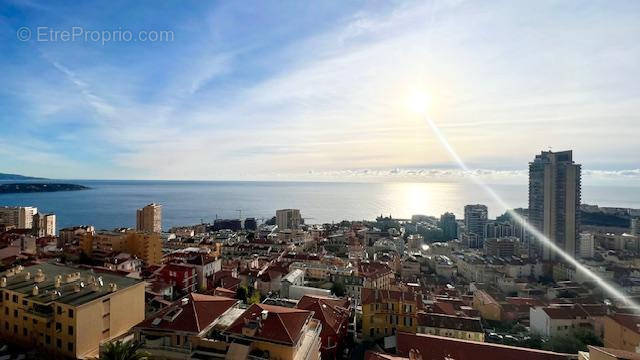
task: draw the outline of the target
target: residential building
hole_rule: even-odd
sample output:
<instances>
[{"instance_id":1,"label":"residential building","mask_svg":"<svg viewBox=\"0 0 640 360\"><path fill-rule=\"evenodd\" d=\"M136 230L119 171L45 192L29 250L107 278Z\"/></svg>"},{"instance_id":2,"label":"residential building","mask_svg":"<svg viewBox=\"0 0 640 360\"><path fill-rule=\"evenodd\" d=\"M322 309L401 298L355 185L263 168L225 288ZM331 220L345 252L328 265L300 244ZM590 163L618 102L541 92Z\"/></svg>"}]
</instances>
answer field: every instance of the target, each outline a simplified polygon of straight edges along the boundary
<instances>
[{"instance_id":1,"label":"residential building","mask_svg":"<svg viewBox=\"0 0 640 360\"><path fill-rule=\"evenodd\" d=\"M483 242L486 236L486 226L488 219L488 210L486 205L476 204L471 205L466 205L464 208L464 224L467 233L476 235L476 242L468 244L470 248L482 248Z\"/></svg>"},{"instance_id":2,"label":"residential building","mask_svg":"<svg viewBox=\"0 0 640 360\"><path fill-rule=\"evenodd\" d=\"M162 233L162 206L158 204L152 203L142 208L137 210L136 217L136 230L141 232L154 233Z\"/></svg>"},{"instance_id":3,"label":"residential building","mask_svg":"<svg viewBox=\"0 0 640 360\"><path fill-rule=\"evenodd\" d=\"M417 333L428 334L449 337L458 339L484 342L484 328L483 330L481 319L477 317L469 317L453 315L420 312L418 315L418 324Z\"/></svg>"},{"instance_id":4,"label":"residential building","mask_svg":"<svg viewBox=\"0 0 640 360\"><path fill-rule=\"evenodd\" d=\"M604 346L608 348L618 349L637 353L640 348L640 315L616 313L605 317L604 340Z\"/></svg>"},{"instance_id":5,"label":"residential building","mask_svg":"<svg viewBox=\"0 0 640 360\"><path fill-rule=\"evenodd\" d=\"M579 352L578 360L640 360L640 356L637 352L633 352L616 349L611 348L599 347L588 345L588 352Z\"/></svg>"},{"instance_id":6,"label":"residential building","mask_svg":"<svg viewBox=\"0 0 640 360\"><path fill-rule=\"evenodd\" d=\"M416 333L418 324L417 317L418 311L422 309L422 295L412 290L384 290L378 289L362 288L362 336L366 339L376 339L393 335L401 331Z\"/></svg>"},{"instance_id":7,"label":"residential building","mask_svg":"<svg viewBox=\"0 0 640 360\"><path fill-rule=\"evenodd\" d=\"M320 360L321 336L322 325L318 320L313 319L313 311L262 304L255 304L250 307L223 332L227 339L228 347L226 357L232 359L244 359L249 355L259 359L266 358L289 360Z\"/></svg>"},{"instance_id":8,"label":"residential building","mask_svg":"<svg viewBox=\"0 0 640 360\"><path fill-rule=\"evenodd\" d=\"M575 354L564 354L541 350L518 347L482 342L463 340L432 335L407 333L401 332L397 337L396 353L404 358L427 360L459 359L462 360L466 359L483 360L487 359L516 360L567 360L575 358ZM391 358L395 360L399 358Z\"/></svg>"},{"instance_id":9,"label":"residential building","mask_svg":"<svg viewBox=\"0 0 640 360\"><path fill-rule=\"evenodd\" d=\"M580 233L579 252L581 258L586 259L590 259L594 257L595 253L595 244L594 235L589 233Z\"/></svg>"},{"instance_id":10,"label":"residential building","mask_svg":"<svg viewBox=\"0 0 640 360\"><path fill-rule=\"evenodd\" d=\"M171 263L164 266L157 271L158 276L164 283L172 285L175 287L174 292L177 292L181 294L187 294L193 292L197 289L197 283L196 268L192 265Z\"/></svg>"},{"instance_id":11,"label":"residential building","mask_svg":"<svg viewBox=\"0 0 640 360\"><path fill-rule=\"evenodd\" d=\"M147 352L155 359L190 359L194 337L204 337L215 322L226 313L239 308L240 301L232 298L217 296L211 296L193 293L180 299L164 309L135 326L135 339L143 344L143 350Z\"/></svg>"},{"instance_id":12,"label":"residential building","mask_svg":"<svg viewBox=\"0 0 640 360\"><path fill-rule=\"evenodd\" d=\"M294 230L299 228L302 223L302 218L299 209L282 209L276 211L276 224L279 230L291 229Z\"/></svg>"},{"instance_id":13,"label":"residential building","mask_svg":"<svg viewBox=\"0 0 640 360\"><path fill-rule=\"evenodd\" d=\"M529 222L539 231L562 250L574 257L579 248L577 244L579 235L580 215L579 211L581 196L581 166L572 160L572 151L552 152L543 151L540 155L536 155L535 160L529 163ZM532 242L534 252L544 260L554 260L556 256L545 242L535 238Z\"/></svg>"},{"instance_id":14,"label":"residential building","mask_svg":"<svg viewBox=\"0 0 640 360\"><path fill-rule=\"evenodd\" d=\"M122 335L144 319L145 309L145 285L142 281L109 273L99 273L47 263L24 267L20 266L0 274L0 284L2 315L0 322L0 336L4 339L23 346L41 349L55 356L78 358L94 357L98 355L100 344Z\"/></svg>"},{"instance_id":15,"label":"residential building","mask_svg":"<svg viewBox=\"0 0 640 360\"><path fill-rule=\"evenodd\" d=\"M0 225L11 226L20 229L31 229L33 226L33 216L38 213L38 209L35 207L11 207L5 206L0 208Z\"/></svg>"},{"instance_id":16,"label":"residential building","mask_svg":"<svg viewBox=\"0 0 640 360\"><path fill-rule=\"evenodd\" d=\"M160 234L152 233L145 233L130 231L121 232L107 231L99 231L94 234L88 233L84 235L80 241L80 247L85 254L93 259L103 261L114 253L125 252L142 259L148 265L157 265L162 263L162 242Z\"/></svg>"},{"instance_id":17,"label":"residential building","mask_svg":"<svg viewBox=\"0 0 640 360\"><path fill-rule=\"evenodd\" d=\"M580 305L570 304L568 305L556 305L544 307L534 307L530 308L530 322L531 332L547 337L559 335L568 335L572 332L580 328L585 328L593 330L593 325L587 313Z\"/></svg>"},{"instance_id":18,"label":"residential building","mask_svg":"<svg viewBox=\"0 0 640 360\"><path fill-rule=\"evenodd\" d=\"M517 237L501 237L499 238L487 238L484 243L484 251L486 255L501 257L511 257L518 254L519 250L520 243Z\"/></svg>"},{"instance_id":19,"label":"residential building","mask_svg":"<svg viewBox=\"0 0 640 360\"><path fill-rule=\"evenodd\" d=\"M445 240L449 240L456 239L458 234L457 233L458 223L457 225L455 214L448 212L443 214L442 214L440 218L439 227L442 229Z\"/></svg>"},{"instance_id":20,"label":"residential building","mask_svg":"<svg viewBox=\"0 0 640 360\"><path fill-rule=\"evenodd\" d=\"M35 229L37 237L52 236L56 236L56 214L49 214L37 213L33 217L32 228Z\"/></svg>"},{"instance_id":21,"label":"residential building","mask_svg":"<svg viewBox=\"0 0 640 360\"><path fill-rule=\"evenodd\" d=\"M322 341L321 350L322 358L326 360L340 358L345 346L351 313L350 300L343 298L335 298L310 295L305 295L297 303L296 308L311 311L315 314L312 316L321 323L322 327L321 336Z\"/></svg>"},{"instance_id":22,"label":"residential building","mask_svg":"<svg viewBox=\"0 0 640 360\"><path fill-rule=\"evenodd\" d=\"M78 226L60 229L58 235L58 247L62 247L66 244L75 243L79 243L80 241L85 235L90 234L92 235L95 234L95 227L88 225L90 226Z\"/></svg>"}]
</instances>

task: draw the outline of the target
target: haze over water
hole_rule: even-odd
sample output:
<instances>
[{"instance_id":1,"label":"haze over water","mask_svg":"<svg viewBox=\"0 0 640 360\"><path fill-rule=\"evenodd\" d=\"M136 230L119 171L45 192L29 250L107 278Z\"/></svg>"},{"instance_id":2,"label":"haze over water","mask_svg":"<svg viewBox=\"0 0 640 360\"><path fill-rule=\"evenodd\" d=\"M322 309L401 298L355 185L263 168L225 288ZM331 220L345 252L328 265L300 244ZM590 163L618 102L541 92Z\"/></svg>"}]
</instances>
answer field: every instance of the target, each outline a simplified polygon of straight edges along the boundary
<instances>
[{"instance_id":1,"label":"haze over water","mask_svg":"<svg viewBox=\"0 0 640 360\"><path fill-rule=\"evenodd\" d=\"M381 214L407 218L414 214L439 215L446 211L453 211L457 217L462 217L464 204L481 203L488 205L491 218L504 212L483 191L473 184L461 183L357 183L335 182L255 182L221 181L131 181L74 180L69 182L88 186L93 189L83 191L44 193L10 194L0 195L0 206L10 205L35 206L42 212L56 213L58 229L68 226L90 224L99 229L135 226L135 210L151 202L163 204L163 228L168 229L172 226L212 222L216 215L220 218L237 218L241 209L243 217L271 218L279 208L300 208L307 223L321 223L344 220L373 219ZM604 206L640 208L640 188L631 186L582 186L582 202ZM527 184L517 185L491 185L512 207L527 207Z\"/></svg>"}]
</instances>

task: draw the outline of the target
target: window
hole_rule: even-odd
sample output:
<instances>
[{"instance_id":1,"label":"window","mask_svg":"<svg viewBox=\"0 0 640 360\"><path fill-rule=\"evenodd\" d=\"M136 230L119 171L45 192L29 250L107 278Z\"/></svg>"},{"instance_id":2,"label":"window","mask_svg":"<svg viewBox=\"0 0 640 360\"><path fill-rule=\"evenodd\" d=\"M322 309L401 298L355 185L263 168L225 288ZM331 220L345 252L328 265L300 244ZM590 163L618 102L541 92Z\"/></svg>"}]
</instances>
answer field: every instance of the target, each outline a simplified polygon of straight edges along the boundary
<instances>
[{"instance_id":1,"label":"window","mask_svg":"<svg viewBox=\"0 0 640 360\"><path fill-rule=\"evenodd\" d=\"M5 322L5 330L8 331L9 329L9 324L6 320Z\"/></svg>"},{"instance_id":2,"label":"window","mask_svg":"<svg viewBox=\"0 0 640 360\"><path fill-rule=\"evenodd\" d=\"M7 293L3 294L5 295L5 300L9 300L9 294Z\"/></svg>"},{"instance_id":3,"label":"window","mask_svg":"<svg viewBox=\"0 0 640 360\"><path fill-rule=\"evenodd\" d=\"M61 349L62 347L62 340L60 339L56 339L56 344L57 348Z\"/></svg>"},{"instance_id":4,"label":"window","mask_svg":"<svg viewBox=\"0 0 640 360\"><path fill-rule=\"evenodd\" d=\"M370 330L370 337L373 337L374 335L374 330L372 327Z\"/></svg>"},{"instance_id":5,"label":"window","mask_svg":"<svg viewBox=\"0 0 640 360\"><path fill-rule=\"evenodd\" d=\"M14 334L18 334L18 327L19 326L15 325L14 324L13 329Z\"/></svg>"},{"instance_id":6,"label":"window","mask_svg":"<svg viewBox=\"0 0 640 360\"><path fill-rule=\"evenodd\" d=\"M17 304L18 302L18 297L17 295L13 295L12 297L12 301Z\"/></svg>"},{"instance_id":7,"label":"window","mask_svg":"<svg viewBox=\"0 0 640 360\"><path fill-rule=\"evenodd\" d=\"M67 349L69 352L73 352L74 350L73 351L74 347L74 344L71 342L70 342L66 345L68 345L67 348Z\"/></svg>"},{"instance_id":8,"label":"window","mask_svg":"<svg viewBox=\"0 0 640 360\"><path fill-rule=\"evenodd\" d=\"M51 344L51 339L50 335L46 335L45 340L45 341L47 345Z\"/></svg>"},{"instance_id":9,"label":"window","mask_svg":"<svg viewBox=\"0 0 640 360\"><path fill-rule=\"evenodd\" d=\"M74 331L74 330L73 326L69 325L68 328L68 335L73 335Z\"/></svg>"},{"instance_id":10,"label":"window","mask_svg":"<svg viewBox=\"0 0 640 360\"><path fill-rule=\"evenodd\" d=\"M60 322L56 322L56 332L57 332L61 331L62 325Z\"/></svg>"},{"instance_id":11,"label":"window","mask_svg":"<svg viewBox=\"0 0 640 360\"><path fill-rule=\"evenodd\" d=\"M28 335L28 331L27 328L23 328L23 336L27 336Z\"/></svg>"},{"instance_id":12,"label":"window","mask_svg":"<svg viewBox=\"0 0 640 360\"><path fill-rule=\"evenodd\" d=\"M22 303L23 306L27 306L28 305L28 301L27 300L23 300Z\"/></svg>"},{"instance_id":13,"label":"window","mask_svg":"<svg viewBox=\"0 0 640 360\"><path fill-rule=\"evenodd\" d=\"M58 306L57 309L57 314L60 315L62 314L62 307Z\"/></svg>"},{"instance_id":14,"label":"window","mask_svg":"<svg viewBox=\"0 0 640 360\"><path fill-rule=\"evenodd\" d=\"M18 316L18 310L14 309L14 317L17 318Z\"/></svg>"},{"instance_id":15,"label":"window","mask_svg":"<svg viewBox=\"0 0 640 360\"><path fill-rule=\"evenodd\" d=\"M68 316L69 318L73 318L74 316L74 310L72 309L68 309Z\"/></svg>"},{"instance_id":16,"label":"window","mask_svg":"<svg viewBox=\"0 0 640 360\"><path fill-rule=\"evenodd\" d=\"M34 319L32 321L34 325L37 325L38 324L38 320Z\"/></svg>"},{"instance_id":17,"label":"window","mask_svg":"<svg viewBox=\"0 0 640 360\"><path fill-rule=\"evenodd\" d=\"M9 314L9 308L7 307L5 307L5 315L8 316Z\"/></svg>"}]
</instances>

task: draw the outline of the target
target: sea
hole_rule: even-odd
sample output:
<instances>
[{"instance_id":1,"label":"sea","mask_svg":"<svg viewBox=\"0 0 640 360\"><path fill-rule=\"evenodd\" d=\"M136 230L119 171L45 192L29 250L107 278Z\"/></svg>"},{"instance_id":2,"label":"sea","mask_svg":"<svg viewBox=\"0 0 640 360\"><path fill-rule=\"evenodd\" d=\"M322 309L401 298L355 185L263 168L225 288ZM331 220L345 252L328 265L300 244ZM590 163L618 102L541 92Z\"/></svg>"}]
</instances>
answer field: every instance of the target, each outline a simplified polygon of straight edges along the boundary
<instances>
[{"instance_id":1,"label":"sea","mask_svg":"<svg viewBox=\"0 0 640 360\"><path fill-rule=\"evenodd\" d=\"M98 229L113 229L119 227L135 227L136 209L153 202L163 205L163 230L174 226L211 223L217 218L240 218L253 217L264 221L275 215L276 209L289 208L299 208L307 224L338 222L342 220L372 220L381 215L399 218L409 218L415 214L438 216L447 211L452 212L458 217L462 217L464 204L487 204L491 218L503 213L505 209L496 204L484 190L472 183L454 182L400 183L304 182L228 181L156 181L106 180L65 180L60 182L84 185L92 189L79 191L40 193L0 194L0 206L36 206L40 212L56 213L58 229L78 225L93 225ZM602 206L640 208L640 186L625 186L582 185L582 202ZM527 184L509 185L502 184L490 186L512 208L527 207Z\"/></svg>"}]
</instances>

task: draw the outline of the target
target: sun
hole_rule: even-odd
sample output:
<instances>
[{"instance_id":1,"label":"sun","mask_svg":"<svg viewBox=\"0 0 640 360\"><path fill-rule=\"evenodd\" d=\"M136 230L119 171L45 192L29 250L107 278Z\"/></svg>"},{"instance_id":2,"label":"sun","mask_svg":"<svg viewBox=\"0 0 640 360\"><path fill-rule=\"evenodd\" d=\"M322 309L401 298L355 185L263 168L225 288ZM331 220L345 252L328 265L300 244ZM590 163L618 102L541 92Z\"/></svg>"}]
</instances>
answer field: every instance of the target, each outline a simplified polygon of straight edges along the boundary
<instances>
[{"instance_id":1,"label":"sun","mask_svg":"<svg viewBox=\"0 0 640 360\"><path fill-rule=\"evenodd\" d=\"M429 106L429 96L425 92L421 91L413 91L408 95L406 102L407 109L416 114L424 115L427 113Z\"/></svg>"}]
</instances>

